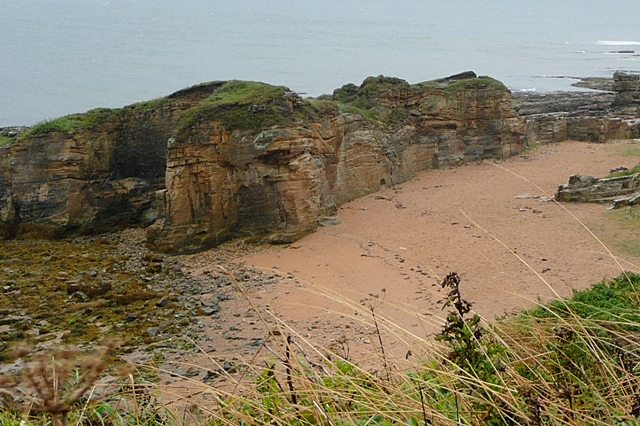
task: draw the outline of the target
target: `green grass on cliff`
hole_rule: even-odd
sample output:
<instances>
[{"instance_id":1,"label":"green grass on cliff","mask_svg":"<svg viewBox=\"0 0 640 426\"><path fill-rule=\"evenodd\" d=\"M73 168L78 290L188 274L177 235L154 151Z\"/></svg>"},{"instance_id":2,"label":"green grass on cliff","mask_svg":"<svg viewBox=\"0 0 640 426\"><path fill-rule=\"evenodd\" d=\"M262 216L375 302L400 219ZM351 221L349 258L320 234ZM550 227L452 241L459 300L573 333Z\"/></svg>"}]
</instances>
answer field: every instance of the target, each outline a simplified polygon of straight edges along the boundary
<instances>
[{"instance_id":1,"label":"green grass on cliff","mask_svg":"<svg viewBox=\"0 0 640 426\"><path fill-rule=\"evenodd\" d=\"M297 121L304 124L320 112L317 106L318 102L332 103L331 109L361 115L365 120L391 124L399 122L410 114L405 107L397 106L391 110L379 101L394 90L409 90L426 86L443 87L447 95L454 97L462 91L480 88L493 88L506 91L505 85L488 77L481 77L457 81L444 85L436 81L419 83L413 86L398 78L379 76L366 78L360 86L349 84L335 90L332 97L327 96L313 102L297 98L295 102L291 102L292 93L283 86L274 86L257 82L232 80L224 83L195 107L183 112L177 123L176 134L178 140L196 136L200 125L216 121L220 122L227 131L242 130L251 131L257 133L269 127L289 125ZM54 132L69 133L84 130L93 130L121 115L124 109L97 108L81 114L73 114L39 123L17 138L20 139ZM136 108L144 111L159 108L172 101L168 98L165 97L135 104L125 108ZM13 141L3 137L0 141L0 147Z\"/></svg>"},{"instance_id":2,"label":"green grass on cliff","mask_svg":"<svg viewBox=\"0 0 640 426\"><path fill-rule=\"evenodd\" d=\"M11 137L0 135L0 147L2 147L13 143L16 141L16 137Z\"/></svg>"},{"instance_id":3,"label":"green grass on cliff","mask_svg":"<svg viewBox=\"0 0 640 426\"><path fill-rule=\"evenodd\" d=\"M258 132L264 129L278 125L285 125L293 122L294 116L285 97L286 88L282 86L273 86L263 83L233 80L227 82L213 92L210 96L195 107L182 114L177 125L177 132L179 140L197 133L197 125L211 121L220 121L227 131L240 130L247 130Z\"/></svg>"},{"instance_id":4,"label":"green grass on cliff","mask_svg":"<svg viewBox=\"0 0 640 426\"><path fill-rule=\"evenodd\" d=\"M170 99L166 97L162 97L150 100L136 103L125 107L126 108L139 109L137 110L147 111L161 108L171 103Z\"/></svg>"},{"instance_id":5,"label":"green grass on cliff","mask_svg":"<svg viewBox=\"0 0 640 426\"><path fill-rule=\"evenodd\" d=\"M490 77L486 76L478 76L480 77L457 80L448 81L445 79L440 79L421 82L413 85L417 87L427 87L442 88L451 93L479 88L483 89L508 90L506 86L501 82Z\"/></svg>"},{"instance_id":6,"label":"green grass on cliff","mask_svg":"<svg viewBox=\"0 0 640 426\"><path fill-rule=\"evenodd\" d=\"M486 76L480 76L480 77L455 81L445 86L445 92L452 94L464 91L479 89L489 89L502 91L506 91L508 90L502 82Z\"/></svg>"},{"instance_id":7,"label":"green grass on cliff","mask_svg":"<svg viewBox=\"0 0 640 426\"><path fill-rule=\"evenodd\" d=\"M359 114L368 121L376 121L386 125L396 125L404 122L411 114L410 107L400 105L390 106L386 99L389 95L393 99L394 93L405 93L418 90L425 87L441 88L447 97L454 99L463 91L492 90L507 91L506 87L500 82L489 77L481 77L450 81L440 80L428 81L412 85L403 80L394 77L378 76L365 79L361 85L348 84L335 90L331 99L338 103L340 109L344 112Z\"/></svg>"},{"instance_id":8,"label":"green grass on cliff","mask_svg":"<svg viewBox=\"0 0 640 426\"><path fill-rule=\"evenodd\" d=\"M19 138L25 138L31 136L35 136L52 132L60 132L69 133L81 130L93 130L98 126L112 119L120 114L121 110L119 109L97 108L81 114L73 114L50 120L46 120L35 125Z\"/></svg>"},{"instance_id":9,"label":"green grass on cliff","mask_svg":"<svg viewBox=\"0 0 640 426\"><path fill-rule=\"evenodd\" d=\"M95 130L100 126L122 116L125 109L138 109L144 111L160 108L171 101L165 97L159 98L133 104L123 108L96 108L83 113L72 114L57 118L42 121L36 124L27 131L12 140L20 140L29 137L55 132L70 133L83 130ZM0 138L0 147L4 143Z\"/></svg>"},{"instance_id":10,"label":"green grass on cliff","mask_svg":"<svg viewBox=\"0 0 640 426\"><path fill-rule=\"evenodd\" d=\"M207 100L208 106L216 106L226 104L246 104L251 105L258 104L264 104L280 98L283 94L286 88L282 86L272 86L264 83L232 80L226 83L221 87L213 92Z\"/></svg>"}]
</instances>

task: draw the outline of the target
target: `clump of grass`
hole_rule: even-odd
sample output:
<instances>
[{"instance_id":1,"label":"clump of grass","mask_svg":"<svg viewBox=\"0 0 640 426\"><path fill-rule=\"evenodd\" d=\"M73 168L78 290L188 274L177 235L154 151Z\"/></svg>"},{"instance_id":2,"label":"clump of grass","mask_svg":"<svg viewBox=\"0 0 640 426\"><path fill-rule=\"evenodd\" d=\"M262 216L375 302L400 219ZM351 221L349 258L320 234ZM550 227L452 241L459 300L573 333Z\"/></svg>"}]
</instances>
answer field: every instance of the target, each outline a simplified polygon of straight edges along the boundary
<instances>
[{"instance_id":1,"label":"clump of grass","mask_svg":"<svg viewBox=\"0 0 640 426\"><path fill-rule=\"evenodd\" d=\"M184 139L195 133L198 123L214 120L220 121L227 130L247 130L259 132L263 129L292 122L294 118L293 113L285 97L286 88L282 86L272 86L263 83L233 80L225 83L215 90L209 97L202 101L195 107L183 113L178 121L176 131L179 139Z\"/></svg>"},{"instance_id":2,"label":"clump of grass","mask_svg":"<svg viewBox=\"0 0 640 426\"><path fill-rule=\"evenodd\" d=\"M81 130L91 130L120 114L121 110L104 108L97 108L81 114L73 114L50 120L46 120L35 125L19 138L25 138L53 132L69 133Z\"/></svg>"},{"instance_id":3,"label":"clump of grass","mask_svg":"<svg viewBox=\"0 0 640 426\"><path fill-rule=\"evenodd\" d=\"M569 317L573 315L586 320L608 321L617 326L623 326L630 324L640 324L640 311L638 307L640 300L640 286L640 275L629 273L613 279L594 284L589 290L574 290L572 298L562 301L555 301L545 306L539 306L522 314L537 318Z\"/></svg>"},{"instance_id":4,"label":"clump of grass","mask_svg":"<svg viewBox=\"0 0 640 426\"><path fill-rule=\"evenodd\" d=\"M640 164L636 165L632 169L619 171L611 173L606 177L608 178L618 177L625 176L629 176L638 173L640 173Z\"/></svg>"}]
</instances>

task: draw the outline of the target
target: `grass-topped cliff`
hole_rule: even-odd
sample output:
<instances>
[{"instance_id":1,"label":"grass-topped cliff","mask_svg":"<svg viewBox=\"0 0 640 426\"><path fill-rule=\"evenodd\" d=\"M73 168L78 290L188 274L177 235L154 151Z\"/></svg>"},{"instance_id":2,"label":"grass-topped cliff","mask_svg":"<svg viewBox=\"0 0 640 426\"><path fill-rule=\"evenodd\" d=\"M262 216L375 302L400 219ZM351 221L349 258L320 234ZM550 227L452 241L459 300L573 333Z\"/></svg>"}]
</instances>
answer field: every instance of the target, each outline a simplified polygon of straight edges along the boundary
<instances>
[{"instance_id":1,"label":"grass-topped cliff","mask_svg":"<svg viewBox=\"0 0 640 426\"><path fill-rule=\"evenodd\" d=\"M148 225L156 219L167 219L158 235L159 250L177 250L192 243L176 241L179 236L205 242L190 250L216 244L237 235L275 233L282 241L294 239L315 229L319 218L299 215L299 211L329 216L339 203L379 190L380 182L401 183L420 170L475 161L482 158L503 158L523 150L522 133L510 109L508 90L496 80L468 73L414 86L398 78L380 76L366 78L361 85L347 84L332 94L306 100L285 87L239 80L209 82L183 89L168 96L116 109L100 108L39 123L19 135L1 137L0 146L8 152L0 161L0 234L14 237L29 222L60 229L61 233L96 232L112 226ZM318 193L299 201L299 195L279 193L296 188L291 181L303 179ZM182 195L170 194L174 205L162 204L160 189L179 190L193 184L214 186L205 190L200 186ZM170 183L180 167L190 168L179 173L193 174L189 182ZM253 228L254 217L270 218L259 229ZM48 195L34 198L31 194L45 187ZM192 212L157 210L182 206ZM265 198L258 204L242 191L258 196ZM297 175L294 170L299 160L306 164ZM306 163L304 155L314 156L313 163ZM257 204L265 209L259 212L250 209ZM299 208L310 201L319 205ZM218 177L215 185L207 172ZM276 186L273 179L283 180Z\"/></svg>"},{"instance_id":2,"label":"grass-topped cliff","mask_svg":"<svg viewBox=\"0 0 640 426\"><path fill-rule=\"evenodd\" d=\"M99 108L88 111L87 113L73 114L58 118L41 122L35 125L21 136L23 138L46 134L52 132L59 132L68 133L83 130L94 130L100 125L109 122L115 122L121 115L122 110L118 109Z\"/></svg>"},{"instance_id":3,"label":"grass-topped cliff","mask_svg":"<svg viewBox=\"0 0 640 426\"><path fill-rule=\"evenodd\" d=\"M81 131L99 130L101 126L116 126L134 112L147 112L162 108L174 108L180 110L174 133L183 138L195 132L199 123L215 120L220 122L228 131L239 130L251 130L256 132L276 126L285 126L293 123L298 119L303 121L321 111L338 110L362 115L365 119L389 123L388 117L380 117L377 110L389 106L387 100L390 94L402 92L417 93L426 88L443 90L446 95L451 97L462 91L488 88L501 91L509 91L501 82L486 76L477 77L474 73L468 72L456 76L419 83L412 85L399 78L380 76L366 78L360 86L348 84L334 91L333 95L324 95L316 99L304 100L284 86L274 86L258 82L234 80L223 82L202 83L164 97L116 109L98 108L85 112L42 121L16 137L0 136L0 146L37 136L41 136L51 133L71 133ZM198 92L205 93L194 103L184 104L183 95ZM406 105L392 105L400 108Z\"/></svg>"},{"instance_id":4,"label":"grass-topped cliff","mask_svg":"<svg viewBox=\"0 0 640 426\"><path fill-rule=\"evenodd\" d=\"M196 106L183 113L177 123L176 133L178 138L183 139L197 131L199 123L216 120L220 122L228 131L239 130L252 130L258 132L263 129L291 123L292 119L291 107L287 103L287 94L290 98L293 93L283 86L273 86L261 83L232 80L222 84Z\"/></svg>"}]
</instances>

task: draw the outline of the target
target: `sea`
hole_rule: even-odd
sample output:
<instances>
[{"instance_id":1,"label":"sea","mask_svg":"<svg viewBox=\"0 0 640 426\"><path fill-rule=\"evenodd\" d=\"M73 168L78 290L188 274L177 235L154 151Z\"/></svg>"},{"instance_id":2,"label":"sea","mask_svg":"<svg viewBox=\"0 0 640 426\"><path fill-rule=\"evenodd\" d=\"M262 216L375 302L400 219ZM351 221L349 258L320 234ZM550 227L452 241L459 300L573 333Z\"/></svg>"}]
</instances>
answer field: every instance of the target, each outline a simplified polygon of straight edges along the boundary
<instances>
[{"instance_id":1,"label":"sea","mask_svg":"<svg viewBox=\"0 0 640 426\"><path fill-rule=\"evenodd\" d=\"M96 107L118 107L163 96L180 89L206 81L240 79L283 85L307 97L325 94L348 83L360 84L367 76L385 75L403 78L413 84L470 70L502 80L512 91L532 91L579 90L571 86L579 77L611 77L616 70L640 71L640 2L636 0L220 0L0 0L0 126L28 125L72 113L83 112Z\"/></svg>"}]
</instances>

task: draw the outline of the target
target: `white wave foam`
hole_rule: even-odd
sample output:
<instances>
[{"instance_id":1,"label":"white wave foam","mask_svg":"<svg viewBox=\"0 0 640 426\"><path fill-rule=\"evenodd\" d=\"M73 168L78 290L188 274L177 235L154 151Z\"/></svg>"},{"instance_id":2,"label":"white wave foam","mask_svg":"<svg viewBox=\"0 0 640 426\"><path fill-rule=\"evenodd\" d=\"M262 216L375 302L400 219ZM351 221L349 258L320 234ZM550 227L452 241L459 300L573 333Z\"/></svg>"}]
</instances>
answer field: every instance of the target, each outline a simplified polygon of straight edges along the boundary
<instances>
[{"instance_id":1,"label":"white wave foam","mask_svg":"<svg viewBox=\"0 0 640 426\"><path fill-rule=\"evenodd\" d=\"M618 46L633 46L640 45L640 41L597 41L596 43L597 45Z\"/></svg>"}]
</instances>

